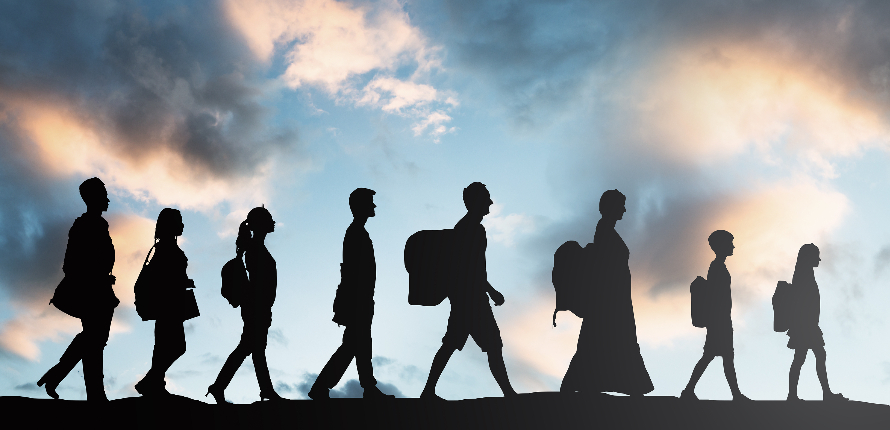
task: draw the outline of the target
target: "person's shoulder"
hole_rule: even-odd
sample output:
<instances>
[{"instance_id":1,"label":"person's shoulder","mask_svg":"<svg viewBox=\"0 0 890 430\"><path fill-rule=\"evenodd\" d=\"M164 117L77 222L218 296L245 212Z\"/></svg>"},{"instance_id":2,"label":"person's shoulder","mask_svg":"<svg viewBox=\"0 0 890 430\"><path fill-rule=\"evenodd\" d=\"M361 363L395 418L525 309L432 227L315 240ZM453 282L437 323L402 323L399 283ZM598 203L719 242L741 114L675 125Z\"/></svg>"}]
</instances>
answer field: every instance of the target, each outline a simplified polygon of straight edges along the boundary
<instances>
[{"instance_id":1,"label":"person's shoulder","mask_svg":"<svg viewBox=\"0 0 890 430\"><path fill-rule=\"evenodd\" d=\"M100 216L90 215L85 213L76 218L71 228L70 232L81 231L86 232L103 229L107 231L109 226L106 220Z\"/></svg>"}]
</instances>

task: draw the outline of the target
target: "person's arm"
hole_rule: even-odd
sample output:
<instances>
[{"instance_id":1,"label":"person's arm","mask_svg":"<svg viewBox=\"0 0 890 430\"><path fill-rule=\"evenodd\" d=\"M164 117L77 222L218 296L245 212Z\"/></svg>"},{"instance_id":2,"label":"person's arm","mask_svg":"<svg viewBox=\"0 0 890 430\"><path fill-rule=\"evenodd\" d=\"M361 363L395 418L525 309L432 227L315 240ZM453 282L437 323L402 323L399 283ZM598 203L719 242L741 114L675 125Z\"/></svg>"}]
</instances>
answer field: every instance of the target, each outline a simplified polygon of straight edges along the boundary
<instances>
[{"instance_id":1,"label":"person's arm","mask_svg":"<svg viewBox=\"0 0 890 430\"><path fill-rule=\"evenodd\" d=\"M495 289L493 287L487 280L485 284L486 285L485 289L489 296L494 302L496 306L500 306L506 301L503 295Z\"/></svg>"}]
</instances>

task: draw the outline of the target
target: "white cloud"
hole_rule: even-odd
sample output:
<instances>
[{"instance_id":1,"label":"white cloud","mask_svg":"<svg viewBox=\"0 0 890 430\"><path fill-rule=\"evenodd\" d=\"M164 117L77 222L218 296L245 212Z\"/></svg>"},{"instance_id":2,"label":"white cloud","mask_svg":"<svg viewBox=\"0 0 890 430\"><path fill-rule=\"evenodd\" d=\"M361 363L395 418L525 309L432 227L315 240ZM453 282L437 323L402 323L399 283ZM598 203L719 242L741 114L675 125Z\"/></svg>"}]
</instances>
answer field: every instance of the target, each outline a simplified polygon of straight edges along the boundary
<instances>
[{"instance_id":1,"label":"white cloud","mask_svg":"<svg viewBox=\"0 0 890 430\"><path fill-rule=\"evenodd\" d=\"M286 61L286 69L281 77L286 85L292 88L311 86L321 88L338 101L380 109L385 112L413 118L420 124L413 127L415 134L421 133L432 123L430 135L437 139L443 134L454 130L440 124L451 120L444 112L457 105L455 98L422 81L433 70L440 68L439 47L431 46L423 34L411 24L408 15L396 0L352 3L332 0L309 0L290 2L279 0L227 0L226 6L231 22L244 36L256 56L267 62L280 50ZM399 68L414 70L409 77L396 77ZM368 75L372 78L365 82Z\"/></svg>"},{"instance_id":2,"label":"white cloud","mask_svg":"<svg viewBox=\"0 0 890 430\"><path fill-rule=\"evenodd\" d=\"M496 203L492 205L490 214L483 219L483 224L486 228L486 232L489 238L496 242L502 243L506 246L511 247L514 245L514 240L517 236L532 233L536 230L532 218L524 214L519 214L513 213L502 216L499 214L503 211L503 206Z\"/></svg>"}]
</instances>

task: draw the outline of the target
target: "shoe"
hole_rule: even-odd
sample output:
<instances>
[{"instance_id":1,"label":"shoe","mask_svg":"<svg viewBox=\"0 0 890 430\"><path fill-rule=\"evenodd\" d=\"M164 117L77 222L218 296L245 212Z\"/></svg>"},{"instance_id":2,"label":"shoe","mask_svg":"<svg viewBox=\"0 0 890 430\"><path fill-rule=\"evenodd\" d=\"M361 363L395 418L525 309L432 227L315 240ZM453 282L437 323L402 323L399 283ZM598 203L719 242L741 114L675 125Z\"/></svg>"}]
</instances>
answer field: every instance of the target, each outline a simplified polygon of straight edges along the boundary
<instances>
[{"instance_id":1,"label":"shoe","mask_svg":"<svg viewBox=\"0 0 890 430\"><path fill-rule=\"evenodd\" d=\"M48 377L52 369L48 370L37 382L37 386L43 386L45 383L45 391L51 398L55 399L59 399L59 396L55 390L59 383L51 383L47 382Z\"/></svg>"},{"instance_id":2,"label":"shoe","mask_svg":"<svg viewBox=\"0 0 890 430\"><path fill-rule=\"evenodd\" d=\"M317 388L313 386L307 394L310 399L317 400L326 400L330 399L329 390L322 388Z\"/></svg>"},{"instance_id":3,"label":"shoe","mask_svg":"<svg viewBox=\"0 0 890 430\"><path fill-rule=\"evenodd\" d=\"M733 395L733 401L746 402L752 402L753 400L740 393Z\"/></svg>"},{"instance_id":4,"label":"shoe","mask_svg":"<svg viewBox=\"0 0 890 430\"><path fill-rule=\"evenodd\" d=\"M826 394L823 394L823 401L833 401L831 402L840 401L848 401L849 399L845 397L840 393L830 393Z\"/></svg>"},{"instance_id":5,"label":"shoe","mask_svg":"<svg viewBox=\"0 0 890 430\"><path fill-rule=\"evenodd\" d=\"M376 386L363 390L363 398L376 399L380 399L395 398L395 395L390 395L386 394L381 391Z\"/></svg>"},{"instance_id":6,"label":"shoe","mask_svg":"<svg viewBox=\"0 0 890 430\"><path fill-rule=\"evenodd\" d=\"M208 395L212 395L217 404L227 404L231 403L226 400L224 396L224 388L218 388L213 385L208 387L207 395L205 393L205 398Z\"/></svg>"},{"instance_id":7,"label":"shoe","mask_svg":"<svg viewBox=\"0 0 890 430\"><path fill-rule=\"evenodd\" d=\"M157 383L147 382L144 378L134 385L134 389L141 395L145 397L149 397L170 396L171 394L166 390L165 385L165 381L161 380Z\"/></svg>"},{"instance_id":8,"label":"shoe","mask_svg":"<svg viewBox=\"0 0 890 430\"><path fill-rule=\"evenodd\" d=\"M681 392L680 399L684 400L697 401L699 400L697 396L695 395L694 390L692 390L686 389Z\"/></svg>"},{"instance_id":9,"label":"shoe","mask_svg":"<svg viewBox=\"0 0 890 430\"><path fill-rule=\"evenodd\" d=\"M260 399L261 401L268 400L273 401L277 401L286 400L279 395L275 391L270 389L271 390L261 391L260 394Z\"/></svg>"},{"instance_id":10,"label":"shoe","mask_svg":"<svg viewBox=\"0 0 890 430\"><path fill-rule=\"evenodd\" d=\"M803 400L796 396L797 395L793 396L789 394L787 398L786 397L786 401L791 402L797 403L798 402L803 402Z\"/></svg>"},{"instance_id":11,"label":"shoe","mask_svg":"<svg viewBox=\"0 0 890 430\"><path fill-rule=\"evenodd\" d=\"M421 393L420 398L420 399L433 401L438 402L444 402L448 400L442 398L436 394L435 393L427 394Z\"/></svg>"}]
</instances>

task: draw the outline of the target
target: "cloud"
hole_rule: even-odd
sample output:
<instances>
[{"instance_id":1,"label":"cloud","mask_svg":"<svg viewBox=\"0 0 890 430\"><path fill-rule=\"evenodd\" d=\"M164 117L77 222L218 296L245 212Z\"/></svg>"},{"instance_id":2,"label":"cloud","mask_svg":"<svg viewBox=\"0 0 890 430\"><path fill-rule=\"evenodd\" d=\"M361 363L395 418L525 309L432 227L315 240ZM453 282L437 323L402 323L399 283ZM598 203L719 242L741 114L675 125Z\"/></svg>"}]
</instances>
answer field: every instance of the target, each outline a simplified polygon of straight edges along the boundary
<instances>
[{"instance_id":1,"label":"cloud","mask_svg":"<svg viewBox=\"0 0 890 430\"><path fill-rule=\"evenodd\" d=\"M431 126L430 135L435 139L455 130L442 125L452 119L445 113L458 103L453 95L438 90L427 82L431 72L441 68L438 52L440 48L430 45L426 37L411 23L408 15L396 0L373 2L344 2L332 0L307 0L295 2L276 0L250 1L227 0L224 6L233 26L238 29L258 59L269 63L278 52L284 57L285 69L281 77L285 85L294 89L309 86L321 88L338 101L361 106L368 106L414 119L418 122L412 127L417 136Z\"/></svg>"},{"instance_id":2,"label":"cloud","mask_svg":"<svg viewBox=\"0 0 890 430\"><path fill-rule=\"evenodd\" d=\"M262 103L269 87L261 68L215 3L194 4L170 10L159 10L150 3L62 2L0 4L0 149L5 156L0 161L0 200L0 248L6 257L0 264L0 287L9 292L16 315L4 323L0 336L3 348L33 360L38 357L37 342L76 332L76 321L51 313L46 304L62 275L60 270L69 226L83 209L76 188L83 179L97 175L108 185L113 211L108 217L117 251L115 290L125 309L133 304L132 285L151 240L153 221L123 212L117 204L126 199L212 213L224 209L236 211L269 202L268 181L274 171L306 168L309 163L294 129L275 124L275 112ZM113 331L126 330L126 321L132 312L118 312Z\"/></svg>"},{"instance_id":3,"label":"cloud","mask_svg":"<svg viewBox=\"0 0 890 430\"><path fill-rule=\"evenodd\" d=\"M483 224L486 228L487 235L495 242L503 243L505 246L512 247L516 236L534 233L535 227L533 219L526 215L513 213L501 216L503 206L495 203L491 206L490 214L484 218Z\"/></svg>"}]
</instances>

